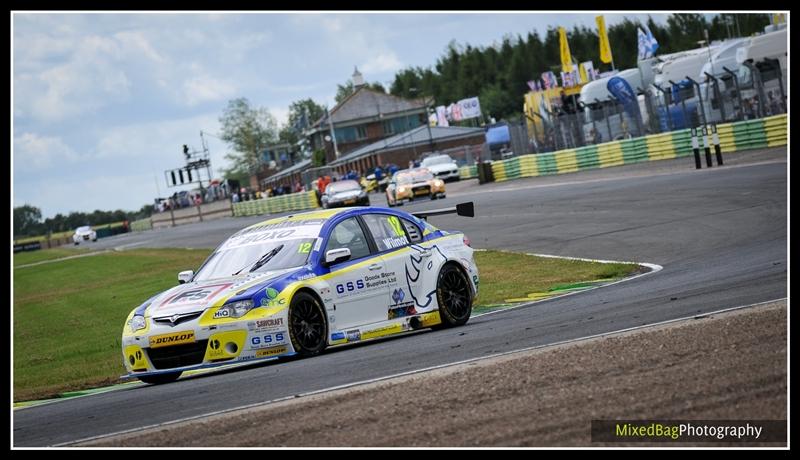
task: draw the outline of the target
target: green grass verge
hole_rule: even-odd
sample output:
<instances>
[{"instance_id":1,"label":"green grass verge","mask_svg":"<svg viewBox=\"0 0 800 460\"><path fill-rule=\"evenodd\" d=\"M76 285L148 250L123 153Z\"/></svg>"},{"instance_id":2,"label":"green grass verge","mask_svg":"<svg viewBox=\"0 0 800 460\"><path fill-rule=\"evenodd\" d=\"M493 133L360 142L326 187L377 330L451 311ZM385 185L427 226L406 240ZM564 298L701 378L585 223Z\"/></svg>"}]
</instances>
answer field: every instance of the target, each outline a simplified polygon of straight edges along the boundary
<instances>
[{"instance_id":1,"label":"green grass verge","mask_svg":"<svg viewBox=\"0 0 800 460\"><path fill-rule=\"evenodd\" d=\"M175 285L177 273L181 270L198 267L211 250L164 249L160 250L137 250L72 259L14 270L14 401L49 397L68 390L77 390L115 382L124 372L121 362L120 337L124 321L131 310L156 293Z\"/></svg>"},{"instance_id":2,"label":"green grass verge","mask_svg":"<svg viewBox=\"0 0 800 460\"><path fill-rule=\"evenodd\" d=\"M88 253L90 250L84 248L74 249L52 248L54 249L45 249L33 251L15 253L13 256L13 266L15 267L23 265L66 257Z\"/></svg>"},{"instance_id":3,"label":"green grass verge","mask_svg":"<svg viewBox=\"0 0 800 460\"><path fill-rule=\"evenodd\" d=\"M638 270L638 265L618 263L611 264L552 258L546 258L508 252L487 250L474 252L480 276L480 285L476 308L503 303L508 299L525 297L529 294L549 291L567 287L575 287L574 283L622 278Z\"/></svg>"},{"instance_id":4,"label":"green grass verge","mask_svg":"<svg viewBox=\"0 0 800 460\"><path fill-rule=\"evenodd\" d=\"M152 295L175 285L178 271L198 267L211 250L159 249L140 249L71 259L14 270L14 402L53 397L64 392L85 389L114 383L125 372L121 362L120 337L123 324L129 312ZM508 299L577 283L605 278L617 278L635 271L638 266L621 264L604 264L543 258L495 251L482 251L474 253L482 277L477 307L500 303ZM51 258L64 257L56 249L40 252Z\"/></svg>"}]
</instances>

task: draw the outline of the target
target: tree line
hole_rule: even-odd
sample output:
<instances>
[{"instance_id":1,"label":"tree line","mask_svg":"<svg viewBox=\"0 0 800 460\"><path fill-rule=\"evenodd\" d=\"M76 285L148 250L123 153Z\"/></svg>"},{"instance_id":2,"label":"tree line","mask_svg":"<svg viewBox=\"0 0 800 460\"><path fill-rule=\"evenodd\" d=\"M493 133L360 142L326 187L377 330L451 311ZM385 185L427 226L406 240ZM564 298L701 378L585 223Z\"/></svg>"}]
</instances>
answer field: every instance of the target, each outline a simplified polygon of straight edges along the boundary
<instances>
[{"instance_id":1,"label":"tree line","mask_svg":"<svg viewBox=\"0 0 800 460\"><path fill-rule=\"evenodd\" d=\"M67 215L57 214L53 217L42 220L41 210L37 207L27 204L13 208L13 232L15 238L30 236L37 236L74 230L78 227L87 225L94 226L109 224L122 221L131 221L149 217L154 211L154 205L145 205L138 211L133 212L120 210L110 211L96 210L90 213L78 212L72 212Z\"/></svg>"}]
</instances>

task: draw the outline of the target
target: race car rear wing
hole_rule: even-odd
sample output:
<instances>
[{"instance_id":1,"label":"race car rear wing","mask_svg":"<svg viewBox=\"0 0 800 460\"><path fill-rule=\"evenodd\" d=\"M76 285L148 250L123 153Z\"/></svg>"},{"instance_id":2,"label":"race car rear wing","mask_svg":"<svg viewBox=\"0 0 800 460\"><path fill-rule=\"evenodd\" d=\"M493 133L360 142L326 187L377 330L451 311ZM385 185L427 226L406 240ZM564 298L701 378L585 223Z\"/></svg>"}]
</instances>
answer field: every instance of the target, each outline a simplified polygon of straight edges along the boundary
<instances>
[{"instance_id":1,"label":"race car rear wing","mask_svg":"<svg viewBox=\"0 0 800 460\"><path fill-rule=\"evenodd\" d=\"M411 213L413 215L418 218L426 220L428 217L432 216L448 214L452 214L454 213L460 216L470 217L474 217L474 202L466 202L464 203L459 203L454 207L423 211Z\"/></svg>"}]
</instances>

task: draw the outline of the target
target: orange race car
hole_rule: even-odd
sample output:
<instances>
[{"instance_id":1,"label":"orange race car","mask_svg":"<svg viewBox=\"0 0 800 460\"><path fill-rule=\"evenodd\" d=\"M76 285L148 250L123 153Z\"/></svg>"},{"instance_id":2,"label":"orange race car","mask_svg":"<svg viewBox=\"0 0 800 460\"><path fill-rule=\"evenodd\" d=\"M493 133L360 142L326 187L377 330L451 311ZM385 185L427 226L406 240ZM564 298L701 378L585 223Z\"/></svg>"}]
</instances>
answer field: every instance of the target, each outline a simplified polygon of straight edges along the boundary
<instances>
[{"instance_id":1,"label":"orange race car","mask_svg":"<svg viewBox=\"0 0 800 460\"><path fill-rule=\"evenodd\" d=\"M430 197L431 200L446 197L445 185L443 181L435 178L428 168L416 168L396 172L390 181L386 190L386 194L387 202L390 207L401 205L406 201L412 201L424 197Z\"/></svg>"}]
</instances>

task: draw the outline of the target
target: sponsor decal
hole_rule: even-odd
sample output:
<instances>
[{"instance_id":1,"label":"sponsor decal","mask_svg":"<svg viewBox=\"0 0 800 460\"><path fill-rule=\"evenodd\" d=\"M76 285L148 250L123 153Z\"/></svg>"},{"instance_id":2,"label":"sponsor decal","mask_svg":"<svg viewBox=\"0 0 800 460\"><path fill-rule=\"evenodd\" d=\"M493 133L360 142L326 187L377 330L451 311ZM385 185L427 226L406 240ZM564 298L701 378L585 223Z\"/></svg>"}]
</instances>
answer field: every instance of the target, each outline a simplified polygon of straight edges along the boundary
<instances>
[{"instance_id":1,"label":"sponsor decal","mask_svg":"<svg viewBox=\"0 0 800 460\"><path fill-rule=\"evenodd\" d=\"M280 327L284 326L284 318L269 318L271 319L259 320L255 322L255 328L263 328Z\"/></svg>"},{"instance_id":2,"label":"sponsor decal","mask_svg":"<svg viewBox=\"0 0 800 460\"><path fill-rule=\"evenodd\" d=\"M257 349L261 348L272 347L276 345L280 345L285 343L286 331L282 331L277 333L260 335L251 337L251 349Z\"/></svg>"},{"instance_id":3,"label":"sponsor decal","mask_svg":"<svg viewBox=\"0 0 800 460\"><path fill-rule=\"evenodd\" d=\"M398 333L403 331L403 325L399 324L392 324L368 331L361 334L361 339L364 340L386 336Z\"/></svg>"},{"instance_id":4,"label":"sponsor decal","mask_svg":"<svg viewBox=\"0 0 800 460\"><path fill-rule=\"evenodd\" d=\"M153 313L157 312L161 313L164 311L176 308L182 308L193 305L201 305L206 302L215 297L220 293L232 285L232 283L223 283L203 286L187 290L179 293L165 300L155 308Z\"/></svg>"},{"instance_id":5,"label":"sponsor decal","mask_svg":"<svg viewBox=\"0 0 800 460\"><path fill-rule=\"evenodd\" d=\"M300 281L307 280L312 278L316 278L314 277L318 276L312 273L307 273L309 274L300 275L296 277L296 280Z\"/></svg>"},{"instance_id":6,"label":"sponsor decal","mask_svg":"<svg viewBox=\"0 0 800 460\"><path fill-rule=\"evenodd\" d=\"M214 319L225 318L229 317L230 313L231 312L227 309L221 309L216 312L213 316Z\"/></svg>"},{"instance_id":7,"label":"sponsor decal","mask_svg":"<svg viewBox=\"0 0 800 460\"><path fill-rule=\"evenodd\" d=\"M358 330L352 330L346 332L346 337L348 342L353 342L361 340L361 332Z\"/></svg>"},{"instance_id":8,"label":"sponsor decal","mask_svg":"<svg viewBox=\"0 0 800 460\"><path fill-rule=\"evenodd\" d=\"M339 331L331 334L331 341L335 341L344 340L346 337L344 332Z\"/></svg>"},{"instance_id":9,"label":"sponsor decal","mask_svg":"<svg viewBox=\"0 0 800 460\"><path fill-rule=\"evenodd\" d=\"M351 280L340 283L335 286L337 297L347 297L357 293L385 288L392 286L397 284L397 278L394 271L389 272L385 272L373 275L367 275L360 279Z\"/></svg>"},{"instance_id":10,"label":"sponsor decal","mask_svg":"<svg viewBox=\"0 0 800 460\"><path fill-rule=\"evenodd\" d=\"M265 290L265 297L262 298L260 304L262 306L270 307L274 306L285 305L287 300L286 298L276 299L279 293L276 289L270 287Z\"/></svg>"},{"instance_id":11,"label":"sponsor decal","mask_svg":"<svg viewBox=\"0 0 800 460\"><path fill-rule=\"evenodd\" d=\"M403 301L406 297L402 288L393 289L391 297L394 303L389 306L388 319L398 318L417 314L413 300Z\"/></svg>"},{"instance_id":12,"label":"sponsor decal","mask_svg":"<svg viewBox=\"0 0 800 460\"><path fill-rule=\"evenodd\" d=\"M151 348L156 348L195 342L195 336L194 331L185 331L183 332L179 332L154 336L151 336L149 342Z\"/></svg>"},{"instance_id":13,"label":"sponsor decal","mask_svg":"<svg viewBox=\"0 0 800 460\"><path fill-rule=\"evenodd\" d=\"M288 349L285 345L280 347L276 347L258 350L256 351L255 356L257 358L272 356L280 355L286 353Z\"/></svg>"}]
</instances>

